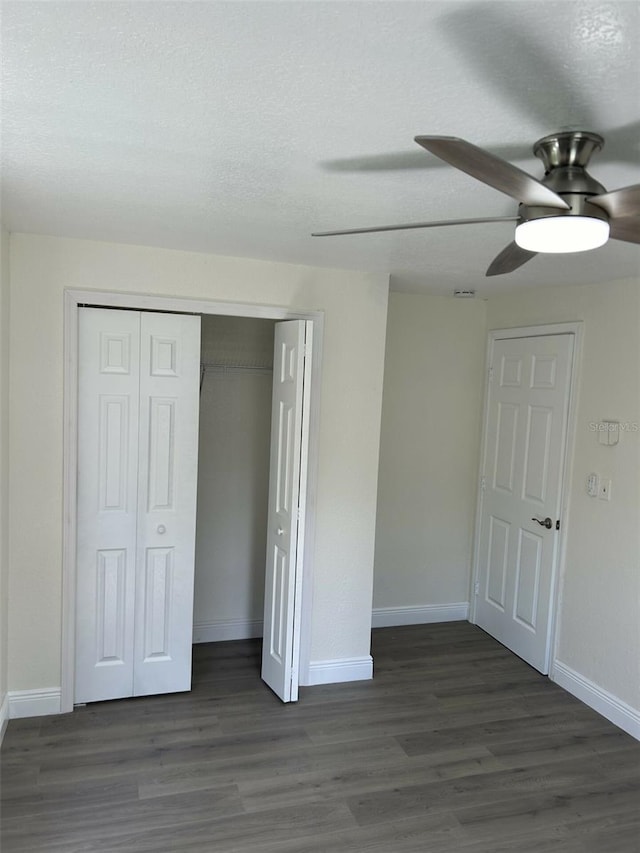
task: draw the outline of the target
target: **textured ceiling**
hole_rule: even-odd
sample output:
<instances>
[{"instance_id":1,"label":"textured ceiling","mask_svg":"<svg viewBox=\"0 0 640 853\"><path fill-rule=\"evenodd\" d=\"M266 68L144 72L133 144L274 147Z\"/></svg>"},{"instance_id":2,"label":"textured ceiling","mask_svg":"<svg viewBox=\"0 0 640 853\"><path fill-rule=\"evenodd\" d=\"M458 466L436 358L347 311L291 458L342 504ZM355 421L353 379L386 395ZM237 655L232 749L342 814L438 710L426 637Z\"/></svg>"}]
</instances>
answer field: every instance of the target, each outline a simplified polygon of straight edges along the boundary
<instances>
[{"instance_id":1,"label":"textured ceiling","mask_svg":"<svg viewBox=\"0 0 640 853\"><path fill-rule=\"evenodd\" d=\"M310 231L451 218L515 215L516 202L437 160L413 142L415 134L456 135L481 145L541 177L541 164L529 153L535 139L566 126L594 130L606 136L605 149L592 160L591 173L609 189L640 182L640 5L635 2L370 2L282 2L21 2L2 2L2 117L3 221L10 230L110 240L308 264L389 272L394 289L450 293L454 287L476 288L480 294L532 285L605 281L640 274L640 246L611 241L602 249L577 255L540 256L511 275L486 280L483 273L491 260L513 237L513 224L505 223L333 238L311 238Z\"/></svg>"}]
</instances>

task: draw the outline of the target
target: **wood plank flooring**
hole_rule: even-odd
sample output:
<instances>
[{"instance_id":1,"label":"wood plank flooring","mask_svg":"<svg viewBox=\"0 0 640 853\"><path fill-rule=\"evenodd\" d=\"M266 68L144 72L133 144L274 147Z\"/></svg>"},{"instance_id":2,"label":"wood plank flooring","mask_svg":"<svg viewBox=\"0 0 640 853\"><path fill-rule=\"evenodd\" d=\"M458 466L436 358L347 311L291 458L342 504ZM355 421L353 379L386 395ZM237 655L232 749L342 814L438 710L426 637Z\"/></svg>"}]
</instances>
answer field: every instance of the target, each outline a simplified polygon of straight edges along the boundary
<instances>
[{"instance_id":1,"label":"wood plank flooring","mask_svg":"<svg viewBox=\"0 0 640 853\"><path fill-rule=\"evenodd\" d=\"M479 629L466 623L379 629L373 631L374 681L303 688L298 704L283 706L259 680L260 641L246 641L194 646L194 688L191 693L93 704L71 714L10 721L2 748L2 852L93 853L464 853L636 853L640 850L640 744L519 660Z\"/></svg>"}]
</instances>

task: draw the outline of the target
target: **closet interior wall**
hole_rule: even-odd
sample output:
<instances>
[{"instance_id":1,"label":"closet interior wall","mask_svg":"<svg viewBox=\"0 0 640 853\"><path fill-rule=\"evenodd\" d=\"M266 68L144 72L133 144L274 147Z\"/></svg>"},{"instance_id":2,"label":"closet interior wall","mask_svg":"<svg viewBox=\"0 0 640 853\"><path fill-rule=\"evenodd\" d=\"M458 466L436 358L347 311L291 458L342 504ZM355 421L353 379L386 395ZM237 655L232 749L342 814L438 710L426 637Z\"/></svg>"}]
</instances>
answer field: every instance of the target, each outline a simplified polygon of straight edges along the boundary
<instances>
[{"instance_id":1,"label":"closet interior wall","mask_svg":"<svg viewBox=\"0 0 640 853\"><path fill-rule=\"evenodd\" d=\"M262 636L268 496L274 321L230 316L202 315L200 416L194 612L194 643Z\"/></svg>"}]
</instances>

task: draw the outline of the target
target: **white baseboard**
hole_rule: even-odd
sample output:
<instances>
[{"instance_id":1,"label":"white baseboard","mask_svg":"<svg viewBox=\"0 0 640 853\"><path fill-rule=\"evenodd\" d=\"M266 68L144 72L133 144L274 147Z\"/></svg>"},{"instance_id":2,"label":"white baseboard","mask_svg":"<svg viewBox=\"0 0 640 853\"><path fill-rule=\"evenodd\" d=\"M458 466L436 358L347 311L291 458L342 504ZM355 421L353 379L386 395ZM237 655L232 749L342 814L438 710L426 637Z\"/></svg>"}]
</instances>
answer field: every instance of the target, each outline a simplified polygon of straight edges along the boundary
<instances>
[{"instance_id":1,"label":"white baseboard","mask_svg":"<svg viewBox=\"0 0 640 853\"><path fill-rule=\"evenodd\" d=\"M626 703L561 662L556 661L553 665L550 678L570 693L635 738L640 741L640 712Z\"/></svg>"},{"instance_id":2,"label":"white baseboard","mask_svg":"<svg viewBox=\"0 0 640 853\"><path fill-rule=\"evenodd\" d=\"M15 691L10 691L8 695L9 705L9 718L13 719L61 713L61 689L57 688L50 688Z\"/></svg>"},{"instance_id":3,"label":"white baseboard","mask_svg":"<svg viewBox=\"0 0 640 853\"><path fill-rule=\"evenodd\" d=\"M193 630L193 643L203 643L254 638L263 636L263 620L233 619L235 620L217 620L206 622L194 623Z\"/></svg>"},{"instance_id":4,"label":"white baseboard","mask_svg":"<svg viewBox=\"0 0 640 853\"><path fill-rule=\"evenodd\" d=\"M310 662L307 677L301 684L306 686L372 679L373 675L373 658L368 655L361 658L348 658Z\"/></svg>"},{"instance_id":5,"label":"white baseboard","mask_svg":"<svg viewBox=\"0 0 640 853\"><path fill-rule=\"evenodd\" d=\"M7 726L9 718L9 702L8 693L5 693L0 704L0 746Z\"/></svg>"},{"instance_id":6,"label":"white baseboard","mask_svg":"<svg viewBox=\"0 0 640 853\"><path fill-rule=\"evenodd\" d=\"M426 624L451 621L467 621L469 616L469 602L459 602L449 604L414 606L388 607L374 608L372 612L372 628L390 627L417 624Z\"/></svg>"}]
</instances>

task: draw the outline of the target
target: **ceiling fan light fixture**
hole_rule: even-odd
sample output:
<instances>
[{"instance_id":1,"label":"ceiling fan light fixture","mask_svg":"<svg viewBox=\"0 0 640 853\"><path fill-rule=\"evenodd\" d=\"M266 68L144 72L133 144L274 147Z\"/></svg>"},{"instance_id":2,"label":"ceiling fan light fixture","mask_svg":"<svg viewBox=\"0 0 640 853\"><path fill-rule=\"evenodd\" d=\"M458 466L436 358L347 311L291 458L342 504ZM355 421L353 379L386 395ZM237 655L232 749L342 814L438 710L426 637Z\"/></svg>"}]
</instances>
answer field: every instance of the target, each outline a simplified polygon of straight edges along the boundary
<instances>
[{"instance_id":1,"label":"ceiling fan light fixture","mask_svg":"<svg viewBox=\"0 0 640 853\"><path fill-rule=\"evenodd\" d=\"M516 200L519 204L517 216L473 218L409 223L313 233L314 237L371 233L506 221L516 222L514 239L493 259L485 274L490 277L512 272L521 267L540 253L560 254L585 252L602 246L610 239L640 244L640 183L609 191L586 171L591 156L605 145L603 137L593 132L571 129L547 135L534 144L533 153L544 163L545 176L538 180L507 161L461 138L448 136L416 136L415 141L429 152L455 168Z\"/></svg>"},{"instance_id":2,"label":"ceiling fan light fixture","mask_svg":"<svg viewBox=\"0 0 640 853\"><path fill-rule=\"evenodd\" d=\"M520 248L537 253L571 253L592 250L605 244L609 238L610 227L608 221L595 217L579 215L562 215L537 218L522 222L516 227L515 242Z\"/></svg>"}]
</instances>

